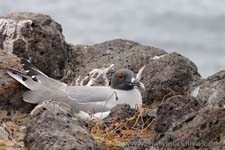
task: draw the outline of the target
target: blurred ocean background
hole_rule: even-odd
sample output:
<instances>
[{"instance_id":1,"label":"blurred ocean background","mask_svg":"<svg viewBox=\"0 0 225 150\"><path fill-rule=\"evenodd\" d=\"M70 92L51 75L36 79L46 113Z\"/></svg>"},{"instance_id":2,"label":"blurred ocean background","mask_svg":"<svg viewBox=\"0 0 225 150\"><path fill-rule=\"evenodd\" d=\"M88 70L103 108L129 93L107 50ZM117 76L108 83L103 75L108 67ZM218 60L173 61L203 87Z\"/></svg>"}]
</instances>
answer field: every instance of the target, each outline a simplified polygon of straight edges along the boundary
<instances>
[{"instance_id":1,"label":"blurred ocean background","mask_svg":"<svg viewBox=\"0 0 225 150\"><path fill-rule=\"evenodd\" d=\"M169 52L175 51L189 58L197 65L202 76L206 77L222 69L225 69L225 0L0 0L0 16L3 16L13 12L32 12L48 14L54 19L62 25L64 34L67 41L74 44L93 44L117 38L129 39L143 44L161 48Z\"/></svg>"}]
</instances>

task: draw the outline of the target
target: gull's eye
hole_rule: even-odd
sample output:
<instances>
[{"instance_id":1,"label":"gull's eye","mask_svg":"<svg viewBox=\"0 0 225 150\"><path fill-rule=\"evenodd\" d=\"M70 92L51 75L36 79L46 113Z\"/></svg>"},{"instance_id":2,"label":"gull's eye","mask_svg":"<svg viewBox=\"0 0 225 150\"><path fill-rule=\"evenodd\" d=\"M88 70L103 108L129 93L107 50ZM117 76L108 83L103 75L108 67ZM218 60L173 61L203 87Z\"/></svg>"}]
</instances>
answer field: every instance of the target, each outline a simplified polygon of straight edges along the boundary
<instances>
[{"instance_id":1,"label":"gull's eye","mask_svg":"<svg viewBox=\"0 0 225 150\"><path fill-rule=\"evenodd\" d=\"M123 74L118 74L117 77L118 80L123 80L124 78Z\"/></svg>"}]
</instances>

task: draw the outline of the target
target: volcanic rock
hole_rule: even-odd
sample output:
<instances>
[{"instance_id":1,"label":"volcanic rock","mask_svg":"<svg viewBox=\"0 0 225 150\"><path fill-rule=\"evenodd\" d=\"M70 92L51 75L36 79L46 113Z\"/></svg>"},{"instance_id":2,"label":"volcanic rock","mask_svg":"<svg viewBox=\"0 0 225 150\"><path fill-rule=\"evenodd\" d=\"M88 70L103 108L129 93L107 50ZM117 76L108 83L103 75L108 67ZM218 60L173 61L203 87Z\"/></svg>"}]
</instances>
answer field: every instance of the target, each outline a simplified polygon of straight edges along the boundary
<instances>
[{"instance_id":1,"label":"volcanic rock","mask_svg":"<svg viewBox=\"0 0 225 150\"><path fill-rule=\"evenodd\" d=\"M225 71L223 70L209 77L200 85L197 96L198 99L201 100L202 103L208 105L213 105L224 106L225 104Z\"/></svg>"},{"instance_id":2,"label":"volcanic rock","mask_svg":"<svg viewBox=\"0 0 225 150\"><path fill-rule=\"evenodd\" d=\"M216 107L207 107L197 112L192 114L191 117L178 121L174 127L174 129L157 138L153 138L152 141L159 144L163 145L163 143L166 143L167 145L166 149L170 150L191 149L195 150L199 149L214 150L224 150L225 148L224 143L225 125L224 127L225 119L225 113L224 108ZM160 148L156 148L157 150L161 150L166 147L162 147Z\"/></svg>"},{"instance_id":3,"label":"volcanic rock","mask_svg":"<svg viewBox=\"0 0 225 150\"><path fill-rule=\"evenodd\" d=\"M154 101L158 101L160 102L164 100L175 95L190 95L190 90L193 85L196 82L201 79L201 77L195 64L187 58L177 53L170 53L154 59L147 64L145 69L143 73L143 83L144 81L146 87L146 91L144 94L144 103L146 104L150 104L154 102Z\"/></svg>"},{"instance_id":4,"label":"volcanic rock","mask_svg":"<svg viewBox=\"0 0 225 150\"><path fill-rule=\"evenodd\" d=\"M67 59L66 54L67 56L67 48L66 50L67 45L65 44L61 26L50 17L46 15L31 13L14 13L4 17L0 17L0 47L9 53L13 53L19 56L19 57L23 57L30 58L32 63L36 66L41 70L51 77L57 78L58 79L63 77L63 71L65 63Z\"/></svg>"},{"instance_id":5,"label":"volcanic rock","mask_svg":"<svg viewBox=\"0 0 225 150\"><path fill-rule=\"evenodd\" d=\"M26 147L33 150L47 150L51 149L58 150L64 150L79 149L77 150L86 149L98 149L98 146L94 139L90 134L88 129L86 127L86 123L74 115L69 104L59 101L49 100L51 101L46 101L40 104L32 111L31 116L31 120L28 126L26 131L26 135L24 139Z\"/></svg>"},{"instance_id":6,"label":"volcanic rock","mask_svg":"<svg viewBox=\"0 0 225 150\"><path fill-rule=\"evenodd\" d=\"M155 132L159 133L163 133L165 132L174 125L174 123L180 119L186 118L185 117L189 114L195 112L201 109L201 106L196 98L178 95L179 96L174 96L168 99L161 104L158 109L155 122L154 127Z\"/></svg>"}]
</instances>

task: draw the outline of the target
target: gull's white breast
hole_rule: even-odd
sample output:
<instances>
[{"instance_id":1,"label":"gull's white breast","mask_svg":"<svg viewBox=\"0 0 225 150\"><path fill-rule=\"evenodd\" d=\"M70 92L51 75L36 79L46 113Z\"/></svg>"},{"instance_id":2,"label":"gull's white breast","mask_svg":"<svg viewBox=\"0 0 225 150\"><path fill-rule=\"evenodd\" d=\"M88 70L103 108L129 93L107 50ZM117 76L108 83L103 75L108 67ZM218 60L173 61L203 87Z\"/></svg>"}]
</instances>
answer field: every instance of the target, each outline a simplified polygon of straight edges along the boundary
<instances>
[{"instance_id":1,"label":"gull's white breast","mask_svg":"<svg viewBox=\"0 0 225 150\"><path fill-rule=\"evenodd\" d=\"M110 109L119 104L129 104L132 108L136 108L141 106L142 104L142 98L141 94L139 90L135 88L131 90L121 90L113 89L109 87L97 86L93 87L89 86L89 87L85 86L83 87L70 87L66 89L67 92L70 97L74 99L77 103L74 105L78 106L75 108L78 112L80 111L79 115L83 118L87 118L91 119L89 115L88 116L88 112L96 112L92 115L92 119L104 118L105 117L109 114L110 110Z\"/></svg>"},{"instance_id":2,"label":"gull's white breast","mask_svg":"<svg viewBox=\"0 0 225 150\"><path fill-rule=\"evenodd\" d=\"M129 104L132 108L136 108L140 106L141 104L142 106L142 98L141 94L138 89L134 88L134 89L126 91L127 90L121 90L111 89L114 91L115 95L114 95L107 101L105 101L106 108L107 107L111 108L117 105L118 104Z\"/></svg>"}]
</instances>

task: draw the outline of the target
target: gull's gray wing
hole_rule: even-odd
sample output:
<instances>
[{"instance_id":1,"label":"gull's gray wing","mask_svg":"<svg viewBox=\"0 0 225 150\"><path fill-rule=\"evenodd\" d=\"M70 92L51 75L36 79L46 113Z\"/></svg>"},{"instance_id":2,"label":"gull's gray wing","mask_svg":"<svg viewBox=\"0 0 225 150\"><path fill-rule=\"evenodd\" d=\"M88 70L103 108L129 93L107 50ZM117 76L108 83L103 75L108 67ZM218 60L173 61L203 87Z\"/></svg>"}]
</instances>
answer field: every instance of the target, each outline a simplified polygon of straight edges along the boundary
<instances>
[{"instance_id":1,"label":"gull's gray wing","mask_svg":"<svg viewBox=\"0 0 225 150\"><path fill-rule=\"evenodd\" d=\"M109 87L101 86L66 86L68 87L64 90L71 99L77 99L75 100L81 103L96 102L106 101L104 100L110 99L113 95L114 97L114 90Z\"/></svg>"},{"instance_id":2,"label":"gull's gray wing","mask_svg":"<svg viewBox=\"0 0 225 150\"><path fill-rule=\"evenodd\" d=\"M113 94L113 90L109 87L93 86L69 86L64 83L61 82L51 78L46 75L39 70L31 64L29 60L25 59L22 59L21 61L23 65L25 72L22 72L18 70L13 69L9 69L7 72L8 74L25 86L31 90L24 93L23 98L26 102L33 103L39 103L45 100L59 98L63 100L64 99L68 99L73 101L77 101L81 103L98 102L107 100Z\"/></svg>"},{"instance_id":3,"label":"gull's gray wing","mask_svg":"<svg viewBox=\"0 0 225 150\"><path fill-rule=\"evenodd\" d=\"M87 103L94 102L98 102L105 101L116 95L112 94L115 92L109 87L93 86L67 86L65 87L63 86L59 88L52 88L51 86L45 87L47 86L43 86L37 90L28 91L23 94L23 100L29 103L39 103L45 100L54 99L66 100L75 101L79 103L80 103L81 107Z\"/></svg>"}]
</instances>

